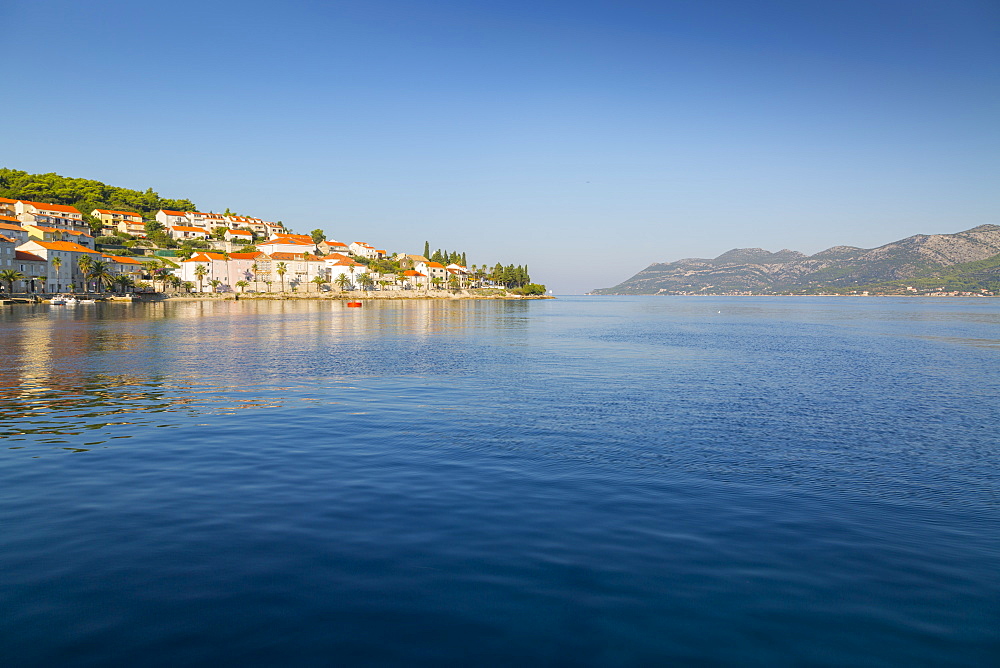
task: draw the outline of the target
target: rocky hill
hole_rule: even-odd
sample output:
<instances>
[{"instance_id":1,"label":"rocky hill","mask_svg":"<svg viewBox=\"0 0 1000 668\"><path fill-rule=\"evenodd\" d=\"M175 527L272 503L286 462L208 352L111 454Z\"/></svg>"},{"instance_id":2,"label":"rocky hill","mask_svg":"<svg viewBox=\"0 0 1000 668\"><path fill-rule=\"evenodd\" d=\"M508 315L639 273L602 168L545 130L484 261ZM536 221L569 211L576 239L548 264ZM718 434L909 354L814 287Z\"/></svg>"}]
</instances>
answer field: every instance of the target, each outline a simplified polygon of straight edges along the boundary
<instances>
[{"instance_id":1,"label":"rocky hill","mask_svg":"<svg viewBox=\"0 0 1000 668\"><path fill-rule=\"evenodd\" d=\"M773 253L759 248L733 249L713 259L690 258L668 263L653 264L617 286L596 290L592 294L715 294L745 292L764 294L811 291L844 292L870 285L885 285L918 277L932 280L938 272L948 273L946 268L986 261L1000 255L1000 225L982 225L965 231L952 234L916 235L872 249L838 245L810 256L786 249ZM977 270L986 271L987 280L994 274L977 266Z\"/></svg>"}]
</instances>

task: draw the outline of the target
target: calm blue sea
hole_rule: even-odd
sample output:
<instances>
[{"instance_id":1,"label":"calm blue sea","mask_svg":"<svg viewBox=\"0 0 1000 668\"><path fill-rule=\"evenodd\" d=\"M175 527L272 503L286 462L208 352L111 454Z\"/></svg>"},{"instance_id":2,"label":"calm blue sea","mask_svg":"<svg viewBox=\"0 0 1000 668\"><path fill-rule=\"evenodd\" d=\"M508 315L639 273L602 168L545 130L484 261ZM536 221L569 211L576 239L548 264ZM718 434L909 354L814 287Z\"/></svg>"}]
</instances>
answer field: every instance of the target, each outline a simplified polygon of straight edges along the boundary
<instances>
[{"instance_id":1,"label":"calm blue sea","mask_svg":"<svg viewBox=\"0 0 1000 668\"><path fill-rule=\"evenodd\" d=\"M0 662L3 666L636 665L997 666L1000 655L1000 299L568 297L550 301L369 302L360 310L329 302L199 302L8 308L0 312Z\"/></svg>"}]
</instances>

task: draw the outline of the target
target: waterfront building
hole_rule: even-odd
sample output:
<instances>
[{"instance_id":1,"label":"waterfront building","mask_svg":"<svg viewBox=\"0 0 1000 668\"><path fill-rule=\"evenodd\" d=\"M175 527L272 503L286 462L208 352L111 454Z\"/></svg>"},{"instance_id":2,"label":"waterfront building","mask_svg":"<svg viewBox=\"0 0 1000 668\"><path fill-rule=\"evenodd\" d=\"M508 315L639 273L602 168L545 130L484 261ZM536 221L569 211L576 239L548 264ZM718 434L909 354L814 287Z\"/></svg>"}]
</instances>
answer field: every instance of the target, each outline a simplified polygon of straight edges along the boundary
<instances>
[{"instance_id":1,"label":"waterfront building","mask_svg":"<svg viewBox=\"0 0 1000 668\"><path fill-rule=\"evenodd\" d=\"M93 259L101 258L102 254L96 251L70 241L41 241L33 239L17 247L17 251L26 252L44 259L46 267L45 271L47 291L52 292L60 292L68 290L68 286L72 284L78 289L82 287L84 279L78 263L81 256L88 253ZM53 262L56 257L60 258L61 266L57 269Z\"/></svg>"},{"instance_id":2,"label":"waterfront building","mask_svg":"<svg viewBox=\"0 0 1000 668\"><path fill-rule=\"evenodd\" d=\"M268 255L275 253L303 253L308 252L313 253L317 253L317 247L307 235L297 235L302 238L295 238L287 236L279 236L257 244L257 248Z\"/></svg>"}]
</instances>

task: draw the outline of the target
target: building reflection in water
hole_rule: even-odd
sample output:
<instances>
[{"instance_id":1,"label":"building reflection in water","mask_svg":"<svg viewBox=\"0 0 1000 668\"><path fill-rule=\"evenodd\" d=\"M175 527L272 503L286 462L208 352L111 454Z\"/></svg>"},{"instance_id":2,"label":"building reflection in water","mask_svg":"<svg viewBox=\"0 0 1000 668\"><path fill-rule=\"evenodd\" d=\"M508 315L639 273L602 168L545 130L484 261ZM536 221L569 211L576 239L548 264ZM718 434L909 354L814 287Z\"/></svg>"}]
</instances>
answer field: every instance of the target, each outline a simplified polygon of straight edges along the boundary
<instances>
[{"instance_id":1,"label":"building reflection in water","mask_svg":"<svg viewBox=\"0 0 1000 668\"><path fill-rule=\"evenodd\" d=\"M195 413L220 412L277 407L294 388L316 386L319 379L349 378L360 386L364 377L393 376L401 378L462 370L462 358L471 354L515 354L528 332L527 317L531 304L519 301L419 300L369 300L362 309L348 308L343 301L203 301L139 304L111 303L72 308L28 305L0 310L0 440L16 448L21 440L68 445L80 449L115 437L113 427L156 419L157 414L185 411Z\"/></svg>"}]
</instances>

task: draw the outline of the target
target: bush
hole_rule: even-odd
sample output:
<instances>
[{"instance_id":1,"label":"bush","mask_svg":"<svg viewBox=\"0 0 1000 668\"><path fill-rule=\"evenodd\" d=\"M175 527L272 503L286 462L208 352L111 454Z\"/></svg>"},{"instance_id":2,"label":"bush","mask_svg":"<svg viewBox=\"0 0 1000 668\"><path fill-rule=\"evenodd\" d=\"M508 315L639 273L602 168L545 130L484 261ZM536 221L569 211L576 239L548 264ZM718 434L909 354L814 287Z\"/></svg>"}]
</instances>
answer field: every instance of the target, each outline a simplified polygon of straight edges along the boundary
<instances>
[{"instance_id":1,"label":"bush","mask_svg":"<svg viewBox=\"0 0 1000 668\"><path fill-rule=\"evenodd\" d=\"M546 290L545 286L540 284L530 283L525 286L516 288L511 291L515 294L522 295L541 295L545 294Z\"/></svg>"},{"instance_id":2,"label":"bush","mask_svg":"<svg viewBox=\"0 0 1000 668\"><path fill-rule=\"evenodd\" d=\"M116 236L98 236L95 240L95 244L106 245L119 245L122 240Z\"/></svg>"}]
</instances>

